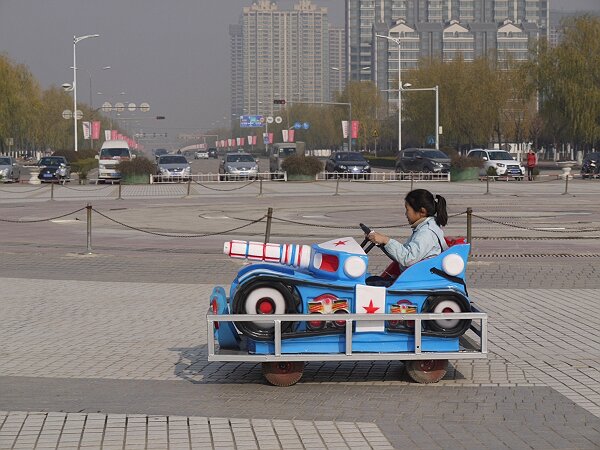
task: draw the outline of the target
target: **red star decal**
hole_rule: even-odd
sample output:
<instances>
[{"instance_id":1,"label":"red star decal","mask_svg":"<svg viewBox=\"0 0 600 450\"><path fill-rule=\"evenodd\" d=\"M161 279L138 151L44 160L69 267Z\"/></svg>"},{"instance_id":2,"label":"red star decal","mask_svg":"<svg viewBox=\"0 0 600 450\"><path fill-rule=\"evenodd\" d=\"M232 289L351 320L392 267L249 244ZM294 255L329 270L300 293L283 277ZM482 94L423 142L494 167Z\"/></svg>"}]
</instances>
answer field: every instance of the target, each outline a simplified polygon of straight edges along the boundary
<instances>
[{"instance_id":1,"label":"red star decal","mask_svg":"<svg viewBox=\"0 0 600 450\"><path fill-rule=\"evenodd\" d=\"M342 240L339 241L334 243L334 244L336 247L341 245L345 245L348 241L340 241Z\"/></svg>"},{"instance_id":2,"label":"red star decal","mask_svg":"<svg viewBox=\"0 0 600 450\"><path fill-rule=\"evenodd\" d=\"M379 307L375 307L372 300L370 300L370 304L367 306L363 306L363 307L366 311L367 314L373 314L379 309L380 309Z\"/></svg>"}]
</instances>

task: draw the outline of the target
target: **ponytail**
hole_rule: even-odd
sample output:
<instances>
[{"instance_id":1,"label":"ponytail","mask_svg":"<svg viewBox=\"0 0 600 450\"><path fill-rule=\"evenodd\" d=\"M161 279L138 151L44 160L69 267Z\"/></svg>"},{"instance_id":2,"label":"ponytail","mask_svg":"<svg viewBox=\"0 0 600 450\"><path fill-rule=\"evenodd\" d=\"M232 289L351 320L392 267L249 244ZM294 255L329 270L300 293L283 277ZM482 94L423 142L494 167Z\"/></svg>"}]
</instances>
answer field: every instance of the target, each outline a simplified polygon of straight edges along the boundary
<instances>
[{"instance_id":1,"label":"ponytail","mask_svg":"<svg viewBox=\"0 0 600 450\"><path fill-rule=\"evenodd\" d=\"M444 197L440 195L435 195L435 220L438 226L445 226L448 222L448 217L447 210L446 201Z\"/></svg>"},{"instance_id":2,"label":"ponytail","mask_svg":"<svg viewBox=\"0 0 600 450\"><path fill-rule=\"evenodd\" d=\"M423 208L425 209L428 217L434 216L438 226L445 226L448 221L446 202L445 198L439 195L434 196L428 191L424 189L417 189L412 191L411 191L406 195L405 200L416 212Z\"/></svg>"}]
</instances>

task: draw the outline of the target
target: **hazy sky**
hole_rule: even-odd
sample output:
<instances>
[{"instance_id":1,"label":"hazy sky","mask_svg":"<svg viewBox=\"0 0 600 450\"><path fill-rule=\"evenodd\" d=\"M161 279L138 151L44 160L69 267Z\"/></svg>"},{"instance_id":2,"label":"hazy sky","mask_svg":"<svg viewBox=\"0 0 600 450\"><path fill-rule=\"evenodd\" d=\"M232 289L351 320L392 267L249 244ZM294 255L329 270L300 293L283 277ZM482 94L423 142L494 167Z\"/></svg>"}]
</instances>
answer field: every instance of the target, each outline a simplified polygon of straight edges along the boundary
<instances>
[{"instance_id":1,"label":"hazy sky","mask_svg":"<svg viewBox=\"0 0 600 450\"><path fill-rule=\"evenodd\" d=\"M96 108L104 101L148 102L151 106L151 113L135 113L144 117L167 116L165 121L142 119L142 126L168 130L170 135L210 128L215 122L230 118L230 62L228 25L237 23L243 6L251 5L250 0L0 0L0 52L8 55L14 62L26 64L44 88L72 81L73 35L100 34L99 38L88 39L77 44L78 100L90 103L89 72L92 76L93 103ZM553 0L550 8L567 10L584 9L600 11L600 0ZM330 21L335 25L343 26L344 0L315 0L316 5L329 7ZM288 10L294 0L278 0L279 8ZM111 66L111 70L100 70L105 66ZM106 95L95 95L99 91Z\"/></svg>"}]
</instances>

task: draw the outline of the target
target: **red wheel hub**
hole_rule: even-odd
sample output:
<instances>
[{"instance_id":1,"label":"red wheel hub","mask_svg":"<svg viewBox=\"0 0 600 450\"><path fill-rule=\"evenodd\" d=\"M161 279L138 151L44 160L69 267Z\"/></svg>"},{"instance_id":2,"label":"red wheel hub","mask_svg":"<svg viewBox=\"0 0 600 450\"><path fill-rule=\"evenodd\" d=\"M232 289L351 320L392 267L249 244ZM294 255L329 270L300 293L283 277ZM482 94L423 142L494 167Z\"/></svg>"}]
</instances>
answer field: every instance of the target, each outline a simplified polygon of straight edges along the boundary
<instances>
[{"instance_id":1,"label":"red wheel hub","mask_svg":"<svg viewBox=\"0 0 600 450\"><path fill-rule=\"evenodd\" d=\"M257 312L260 314L274 314L275 308L275 306L273 302L270 298L263 298L258 301L257 306Z\"/></svg>"}]
</instances>

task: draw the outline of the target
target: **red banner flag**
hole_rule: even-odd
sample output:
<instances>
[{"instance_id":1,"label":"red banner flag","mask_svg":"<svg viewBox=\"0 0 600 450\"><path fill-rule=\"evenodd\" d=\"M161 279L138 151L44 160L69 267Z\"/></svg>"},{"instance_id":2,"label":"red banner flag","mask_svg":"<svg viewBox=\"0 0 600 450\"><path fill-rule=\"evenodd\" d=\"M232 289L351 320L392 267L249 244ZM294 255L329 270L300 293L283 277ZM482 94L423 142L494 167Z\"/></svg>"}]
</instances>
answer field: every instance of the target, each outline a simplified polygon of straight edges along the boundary
<instances>
[{"instance_id":1,"label":"red banner flag","mask_svg":"<svg viewBox=\"0 0 600 450\"><path fill-rule=\"evenodd\" d=\"M270 132L272 133L268 133L269 137L269 144L273 144L274 140L274 133Z\"/></svg>"},{"instance_id":2,"label":"red banner flag","mask_svg":"<svg viewBox=\"0 0 600 450\"><path fill-rule=\"evenodd\" d=\"M93 140L97 140L100 138L101 126L101 122L99 121L93 121L92 124L92 138Z\"/></svg>"},{"instance_id":3,"label":"red banner flag","mask_svg":"<svg viewBox=\"0 0 600 450\"><path fill-rule=\"evenodd\" d=\"M288 135L288 142L294 142L295 136L295 131L294 129L290 129Z\"/></svg>"},{"instance_id":4,"label":"red banner flag","mask_svg":"<svg viewBox=\"0 0 600 450\"><path fill-rule=\"evenodd\" d=\"M352 121L352 132L351 137L352 139L356 139L358 138L359 130L359 121Z\"/></svg>"},{"instance_id":5,"label":"red banner flag","mask_svg":"<svg viewBox=\"0 0 600 450\"><path fill-rule=\"evenodd\" d=\"M111 140L116 140L118 138L118 134L117 130L111 130Z\"/></svg>"}]
</instances>

